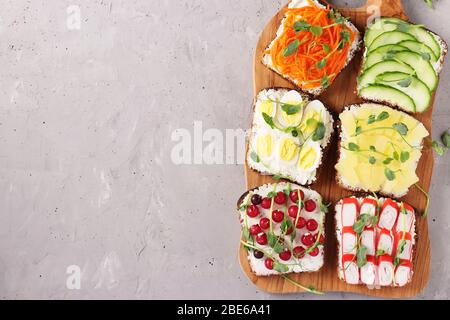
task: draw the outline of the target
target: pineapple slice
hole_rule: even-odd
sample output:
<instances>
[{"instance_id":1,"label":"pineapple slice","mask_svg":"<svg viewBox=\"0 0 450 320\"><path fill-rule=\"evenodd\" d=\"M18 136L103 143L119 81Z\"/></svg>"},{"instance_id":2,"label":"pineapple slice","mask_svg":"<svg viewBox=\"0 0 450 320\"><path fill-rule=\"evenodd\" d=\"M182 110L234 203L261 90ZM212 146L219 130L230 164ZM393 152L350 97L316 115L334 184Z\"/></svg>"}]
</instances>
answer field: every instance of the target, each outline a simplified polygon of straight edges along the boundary
<instances>
[{"instance_id":1,"label":"pineapple slice","mask_svg":"<svg viewBox=\"0 0 450 320\"><path fill-rule=\"evenodd\" d=\"M349 107L340 115L342 134L340 157L336 167L338 179L344 187L354 190L372 191L400 197L406 194L410 186L419 181L416 172L417 164L421 156L422 141L429 134L424 125L414 118L404 113L379 104L363 104Z\"/></svg>"}]
</instances>

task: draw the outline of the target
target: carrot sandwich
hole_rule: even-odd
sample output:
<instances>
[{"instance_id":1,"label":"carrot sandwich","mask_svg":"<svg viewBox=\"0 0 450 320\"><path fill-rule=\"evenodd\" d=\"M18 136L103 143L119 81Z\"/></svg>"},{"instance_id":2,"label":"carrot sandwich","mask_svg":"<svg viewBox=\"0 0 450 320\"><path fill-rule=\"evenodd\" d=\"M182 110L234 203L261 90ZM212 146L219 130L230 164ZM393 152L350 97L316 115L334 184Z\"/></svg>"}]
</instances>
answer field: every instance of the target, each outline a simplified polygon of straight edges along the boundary
<instances>
[{"instance_id":1,"label":"carrot sandwich","mask_svg":"<svg viewBox=\"0 0 450 320\"><path fill-rule=\"evenodd\" d=\"M284 182L276 184L267 184L247 192L238 200L238 210L242 231L242 245L247 250L248 260L252 271L259 276L319 271L324 262L324 245L325 241L324 222L326 208L322 203L322 198L316 191L293 184Z\"/></svg>"},{"instance_id":2,"label":"carrot sandwich","mask_svg":"<svg viewBox=\"0 0 450 320\"><path fill-rule=\"evenodd\" d=\"M361 198L349 197L338 202L335 208L336 231L338 243L338 276L347 283L353 285L364 284L371 288L376 288L390 286L401 287L410 282L413 275L413 250L415 243L415 213L413 208L408 204L395 201L389 198L381 198L377 199L372 197Z\"/></svg>"},{"instance_id":3,"label":"carrot sandwich","mask_svg":"<svg viewBox=\"0 0 450 320\"><path fill-rule=\"evenodd\" d=\"M317 173L322 161L324 150L328 145L333 131L333 118L324 105L318 100L311 100L305 95L294 90L282 89L265 89L256 96L254 117L249 142L247 157L247 163L249 167L264 174L269 174L290 180L303 185L309 185L316 180Z\"/></svg>"},{"instance_id":4,"label":"carrot sandwich","mask_svg":"<svg viewBox=\"0 0 450 320\"><path fill-rule=\"evenodd\" d=\"M293 83L303 91L313 95L318 95L329 86L343 69L351 60L359 48L360 42L360 34L354 25L335 10L323 5L317 0L294 0L289 3L275 39L270 43L263 56L263 64Z\"/></svg>"}]
</instances>

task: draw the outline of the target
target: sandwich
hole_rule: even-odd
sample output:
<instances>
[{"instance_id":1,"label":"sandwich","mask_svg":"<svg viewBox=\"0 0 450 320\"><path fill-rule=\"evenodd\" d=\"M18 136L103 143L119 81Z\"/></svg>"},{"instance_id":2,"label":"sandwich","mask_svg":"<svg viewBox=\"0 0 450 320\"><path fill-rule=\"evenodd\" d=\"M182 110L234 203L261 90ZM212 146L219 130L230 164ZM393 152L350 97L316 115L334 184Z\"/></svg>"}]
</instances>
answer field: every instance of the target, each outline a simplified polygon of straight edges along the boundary
<instances>
[{"instance_id":1,"label":"sandwich","mask_svg":"<svg viewBox=\"0 0 450 320\"><path fill-rule=\"evenodd\" d=\"M324 263L324 254L325 232L324 228L325 212L321 196L315 191L295 184L282 182L277 184L266 184L247 192L241 196L238 202L238 210L240 222L242 229L242 245L247 250L248 260L252 271L258 276L263 276L318 271Z\"/></svg>"},{"instance_id":2,"label":"sandwich","mask_svg":"<svg viewBox=\"0 0 450 320\"><path fill-rule=\"evenodd\" d=\"M428 131L420 121L405 113L380 104L367 103L359 105L353 105L346 107L340 115L340 127L339 158L335 167L337 171L337 181L342 187L354 191L377 192L384 195L399 198L407 194L410 187L419 181L416 171L417 165L422 153L423 139L429 135Z\"/></svg>"},{"instance_id":3,"label":"sandwich","mask_svg":"<svg viewBox=\"0 0 450 320\"><path fill-rule=\"evenodd\" d=\"M284 178L303 185L309 185L317 179L317 170L321 164L324 151L329 143L334 130L332 117L320 100L310 100L307 95L294 90L282 89L267 89L260 92L255 99L254 117L249 138L249 146L247 154L247 162L249 167L259 172Z\"/></svg>"},{"instance_id":4,"label":"sandwich","mask_svg":"<svg viewBox=\"0 0 450 320\"><path fill-rule=\"evenodd\" d=\"M352 59L360 46L360 33L354 25L337 11L314 0L292 0L285 11L285 15L278 29L275 39L270 43L263 56L262 63L297 86L300 90L314 96L321 94L336 78Z\"/></svg>"},{"instance_id":5,"label":"sandwich","mask_svg":"<svg viewBox=\"0 0 450 320\"><path fill-rule=\"evenodd\" d=\"M340 200L335 207L336 232L338 243L338 275L340 279L351 285L365 285L371 288L376 288L389 286L402 287L411 281L413 274L413 253L415 242L415 211L410 205L387 198L361 197L362 198L351 197Z\"/></svg>"},{"instance_id":6,"label":"sandwich","mask_svg":"<svg viewBox=\"0 0 450 320\"><path fill-rule=\"evenodd\" d=\"M445 56L448 50L448 46L440 36L426 29L421 25L416 25L397 18L388 17L376 20L368 26L364 39L364 55L357 86L357 93L363 99L390 105L411 113L421 113L426 111L431 105L433 94L438 86L439 74L442 69Z\"/></svg>"}]
</instances>

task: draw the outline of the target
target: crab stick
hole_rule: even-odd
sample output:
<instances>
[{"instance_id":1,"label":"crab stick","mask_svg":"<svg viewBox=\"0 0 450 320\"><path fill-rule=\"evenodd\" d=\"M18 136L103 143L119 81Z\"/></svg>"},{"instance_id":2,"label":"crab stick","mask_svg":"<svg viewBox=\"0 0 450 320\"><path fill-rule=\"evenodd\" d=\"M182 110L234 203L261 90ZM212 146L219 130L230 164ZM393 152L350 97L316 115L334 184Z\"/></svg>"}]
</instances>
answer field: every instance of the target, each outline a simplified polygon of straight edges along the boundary
<instances>
[{"instance_id":1,"label":"crab stick","mask_svg":"<svg viewBox=\"0 0 450 320\"><path fill-rule=\"evenodd\" d=\"M375 216L377 212L377 208L378 204L377 200L373 198L365 198L362 202L360 210L360 214L368 214L372 216Z\"/></svg>"},{"instance_id":2,"label":"crab stick","mask_svg":"<svg viewBox=\"0 0 450 320\"><path fill-rule=\"evenodd\" d=\"M414 224L415 224L415 213L413 208L407 204L403 203L403 207L405 210L401 213L399 214L396 225L396 231L399 232L408 232L408 233L412 232Z\"/></svg>"},{"instance_id":3,"label":"crab stick","mask_svg":"<svg viewBox=\"0 0 450 320\"><path fill-rule=\"evenodd\" d=\"M405 260L411 261L412 259L413 243L412 235L410 233L400 232L396 234L395 245L395 256L400 259Z\"/></svg>"},{"instance_id":4,"label":"crab stick","mask_svg":"<svg viewBox=\"0 0 450 320\"><path fill-rule=\"evenodd\" d=\"M374 255L368 255L367 258L367 263L360 269L361 282L369 286L375 285L376 284L377 272L377 268Z\"/></svg>"},{"instance_id":5,"label":"crab stick","mask_svg":"<svg viewBox=\"0 0 450 320\"><path fill-rule=\"evenodd\" d=\"M400 264L396 267L395 272L394 284L401 287L405 285L411 280L412 274L412 264L410 261L406 260L400 260Z\"/></svg>"},{"instance_id":6,"label":"crab stick","mask_svg":"<svg viewBox=\"0 0 450 320\"><path fill-rule=\"evenodd\" d=\"M342 255L356 255L357 251L357 236L354 230L353 231L353 226L357 220L359 203L356 198L347 198L343 200L341 210L342 237L341 241Z\"/></svg>"},{"instance_id":7,"label":"crab stick","mask_svg":"<svg viewBox=\"0 0 450 320\"><path fill-rule=\"evenodd\" d=\"M346 254L342 256L342 264L344 279L348 284L359 284L359 270L358 266L356 262L356 256L351 254Z\"/></svg>"},{"instance_id":8,"label":"crab stick","mask_svg":"<svg viewBox=\"0 0 450 320\"><path fill-rule=\"evenodd\" d=\"M355 198L346 198L342 200L341 213L341 219L342 227L352 227L356 221L358 216L359 206L358 200Z\"/></svg>"},{"instance_id":9,"label":"crab stick","mask_svg":"<svg viewBox=\"0 0 450 320\"><path fill-rule=\"evenodd\" d=\"M380 229L378 235L378 242L377 249L383 251L385 254L392 255L394 247L394 238L392 234L389 230L385 229Z\"/></svg>"},{"instance_id":10,"label":"crab stick","mask_svg":"<svg viewBox=\"0 0 450 320\"><path fill-rule=\"evenodd\" d=\"M382 229L392 230L396 223L399 211L399 207L397 203L394 201L390 199L386 199L383 204L382 206L380 215L378 223L378 227Z\"/></svg>"},{"instance_id":11,"label":"crab stick","mask_svg":"<svg viewBox=\"0 0 450 320\"><path fill-rule=\"evenodd\" d=\"M388 286L392 285L394 278L394 269L393 260L391 256L387 254L378 257L378 282L380 286Z\"/></svg>"}]
</instances>

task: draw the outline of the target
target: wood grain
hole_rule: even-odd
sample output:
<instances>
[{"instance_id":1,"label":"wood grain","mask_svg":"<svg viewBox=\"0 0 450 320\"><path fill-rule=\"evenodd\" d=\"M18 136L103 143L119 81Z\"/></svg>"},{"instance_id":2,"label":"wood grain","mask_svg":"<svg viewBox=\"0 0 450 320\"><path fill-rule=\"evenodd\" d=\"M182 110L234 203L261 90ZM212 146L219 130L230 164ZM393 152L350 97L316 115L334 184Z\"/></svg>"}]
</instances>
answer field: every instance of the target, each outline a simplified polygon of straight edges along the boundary
<instances>
[{"instance_id":1,"label":"wood grain","mask_svg":"<svg viewBox=\"0 0 450 320\"><path fill-rule=\"evenodd\" d=\"M415 297L425 286L429 277L431 252L428 231L428 223L426 218L418 217L417 222L418 241L415 248L416 252L413 262L414 266L414 275L411 283L401 288L390 287L371 290L364 286L349 285L337 278L337 246L334 227L334 209L327 215L326 228L325 264L320 272L315 273L291 275L293 279L307 286L312 285L324 292L353 292L370 296L400 298ZM341 73L330 87L318 98L326 104L336 120L345 105L363 102L355 94L356 84L356 79L361 61L361 52L355 58ZM264 66L261 61L264 50L274 38L278 27L283 17L283 7L264 28L257 45L254 60L254 91L255 95L263 89L274 87L295 88L292 84ZM340 199L353 194L339 187L335 181L336 172L334 167L337 161L337 135L335 134L328 152L318 173L318 181L311 187L322 195L325 201L334 204ZM337 8L343 15L349 17L358 29L363 33L369 17L379 9L382 16L392 16L407 19L401 0L370 0L361 8ZM300 292L302 290L278 276L264 277L258 277L251 271L247 258L247 252L240 246L239 257L242 268L251 281L260 289L268 292L282 294ZM431 182L434 160L432 151L426 148L418 165L417 171L422 187L428 191ZM274 182L271 177L263 176L249 168L246 163L245 172L247 188L250 189L266 183ZM426 205L426 198L413 186L402 200L411 204L418 212L422 212ZM432 117L432 107L426 113L416 116L431 133Z\"/></svg>"}]
</instances>

